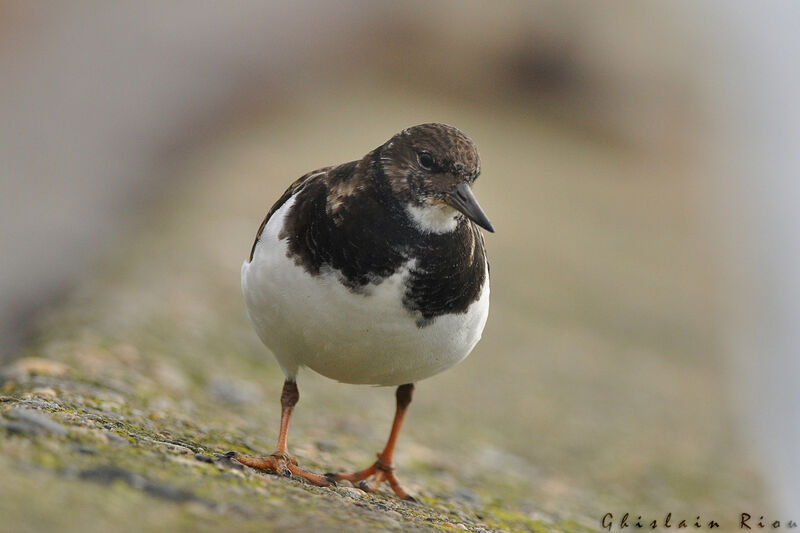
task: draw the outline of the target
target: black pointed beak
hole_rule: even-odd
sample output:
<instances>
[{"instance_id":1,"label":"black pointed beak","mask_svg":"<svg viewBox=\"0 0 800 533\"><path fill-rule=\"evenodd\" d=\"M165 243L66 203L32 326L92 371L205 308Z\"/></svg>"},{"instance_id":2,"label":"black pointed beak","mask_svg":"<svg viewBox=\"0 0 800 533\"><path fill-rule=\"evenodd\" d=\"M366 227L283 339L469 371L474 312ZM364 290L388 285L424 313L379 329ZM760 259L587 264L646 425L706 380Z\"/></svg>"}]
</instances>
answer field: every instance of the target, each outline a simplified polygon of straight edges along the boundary
<instances>
[{"instance_id":1,"label":"black pointed beak","mask_svg":"<svg viewBox=\"0 0 800 533\"><path fill-rule=\"evenodd\" d=\"M449 193L446 199L448 204L462 213L468 218L481 227L492 233L495 231L491 223L479 204L467 182L462 182L457 185L455 189Z\"/></svg>"}]
</instances>

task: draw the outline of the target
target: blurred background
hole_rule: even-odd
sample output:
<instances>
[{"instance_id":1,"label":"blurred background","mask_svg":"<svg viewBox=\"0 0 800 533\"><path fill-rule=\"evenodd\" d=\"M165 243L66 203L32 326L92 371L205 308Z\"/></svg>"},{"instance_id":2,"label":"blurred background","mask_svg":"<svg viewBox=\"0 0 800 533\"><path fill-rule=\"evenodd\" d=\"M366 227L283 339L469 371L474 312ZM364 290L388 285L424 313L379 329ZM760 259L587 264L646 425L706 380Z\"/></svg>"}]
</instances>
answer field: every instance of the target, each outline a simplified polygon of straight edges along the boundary
<instances>
[{"instance_id":1,"label":"blurred background","mask_svg":"<svg viewBox=\"0 0 800 533\"><path fill-rule=\"evenodd\" d=\"M358 158L407 125L443 121L465 130L480 148L484 169L475 191L498 231L486 237L492 266L492 312L482 343L460 367L422 384L409 420L410 438L444 448L475 440L485 444L487 465L498 458L524 461L538 489L528 497L547 512L685 513L729 516L744 511L800 520L800 428L797 417L800 337L800 201L799 8L795 3L700 2L640 3L610 2L291 2L27 2L7 0L0 7L0 360L11 361L87 283L102 298L99 273L117 267L123 274L99 317L85 322L93 331L141 346L132 328L158 311L180 322L158 333L168 346L193 346L212 324L253 357L268 357L247 322L238 287L239 268L264 213L290 182L311 169ZM313 419L313 402L336 397L361 404L377 391L331 383L308 373L304 418ZM386 393L369 416L390 416L391 398Z\"/></svg>"}]
</instances>

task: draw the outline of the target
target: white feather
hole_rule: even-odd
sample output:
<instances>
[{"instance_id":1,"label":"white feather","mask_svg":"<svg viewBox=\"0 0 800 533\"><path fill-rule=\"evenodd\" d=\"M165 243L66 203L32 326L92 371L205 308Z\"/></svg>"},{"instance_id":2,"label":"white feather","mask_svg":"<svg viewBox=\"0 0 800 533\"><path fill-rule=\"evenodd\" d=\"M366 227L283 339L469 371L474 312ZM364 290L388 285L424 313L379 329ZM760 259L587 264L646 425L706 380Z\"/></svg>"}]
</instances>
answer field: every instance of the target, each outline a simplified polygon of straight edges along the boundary
<instances>
[{"instance_id":1,"label":"white feather","mask_svg":"<svg viewBox=\"0 0 800 533\"><path fill-rule=\"evenodd\" d=\"M458 212L449 206L443 204L418 207L410 204L405 207L412 221L420 231L427 233L441 233L452 232L457 228L458 222Z\"/></svg>"},{"instance_id":2,"label":"white feather","mask_svg":"<svg viewBox=\"0 0 800 533\"><path fill-rule=\"evenodd\" d=\"M277 238L285 217L296 199L292 198L273 214L263 232L251 262L245 261L242 267L242 288L248 313L260 338L275 356L287 377L294 378L300 367L306 366L323 375L345 383L393 385L415 382L443 371L464 359L479 340L488 315L489 291L488 271L481 296L465 313L441 315L423 328L416 327L417 317L403 306L404 282L411 264L376 285L369 285L364 293L354 293L340 283L336 272L332 270L313 277L287 257L287 242Z\"/></svg>"}]
</instances>

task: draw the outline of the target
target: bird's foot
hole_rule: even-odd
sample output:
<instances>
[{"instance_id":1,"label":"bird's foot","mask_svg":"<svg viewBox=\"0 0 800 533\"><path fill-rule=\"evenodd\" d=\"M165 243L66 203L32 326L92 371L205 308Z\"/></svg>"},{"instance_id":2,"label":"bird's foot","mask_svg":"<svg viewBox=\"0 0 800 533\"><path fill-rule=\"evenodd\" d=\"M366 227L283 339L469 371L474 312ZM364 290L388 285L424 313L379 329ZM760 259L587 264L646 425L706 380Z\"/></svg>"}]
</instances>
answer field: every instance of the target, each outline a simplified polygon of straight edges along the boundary
<instances>
[{"instance_id":1,"label":"bird's foot","mask_svg":"<svg viewBox=\"0 0 800 533\"><path fill-rule=\"evenodd\" d=\"M343 480L349 481L356 487L366 492L375 492L382 482L386 481L399 498L407 501L416 502L416 499L411 496L403 489L394 473L394 466L383 462L379 452L377 461L367 468L350 474L336 473L329 473L325 475L325 478L333 482Z\"/></svg>"},{"instance_id":2,"label":"bird's foot","mask_svg":"<svg viewBox=\"0 0 800 533\"><path fill-rule=\"evenodd\" d=\"M285 453L276 452L268 456L261 457L257 456L242 455L235 452L228 452L227 456L246 466L261 470L267 470L286 477L290 477L294 476L302 478L315 485L324 487L327 486L336 485L335 480L331 480L324 476L310 472L298 466L297 459Z\"/></svg>"}]
</instances>

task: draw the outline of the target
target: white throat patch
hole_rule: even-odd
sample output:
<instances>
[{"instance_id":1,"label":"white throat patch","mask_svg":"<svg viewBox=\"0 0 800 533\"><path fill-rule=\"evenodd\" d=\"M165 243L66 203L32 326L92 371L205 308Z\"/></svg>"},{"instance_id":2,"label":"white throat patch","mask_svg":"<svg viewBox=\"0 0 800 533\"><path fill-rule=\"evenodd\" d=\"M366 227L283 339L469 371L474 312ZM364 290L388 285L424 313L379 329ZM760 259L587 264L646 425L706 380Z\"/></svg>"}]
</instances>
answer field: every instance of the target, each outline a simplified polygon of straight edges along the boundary
<instances>
[{"instance_id":1,"label":"white throat patch","mask_svg":"<svg viewBox=\"0 0 800 533\"><path fill-rule=\"evenodd\" d=\"M457 218L458 212L448 205L418 206L408 204L406 207L412 221L420 231L428 233L447 233L455 230L458 223Z\"/></svg>"}]
</instances>

